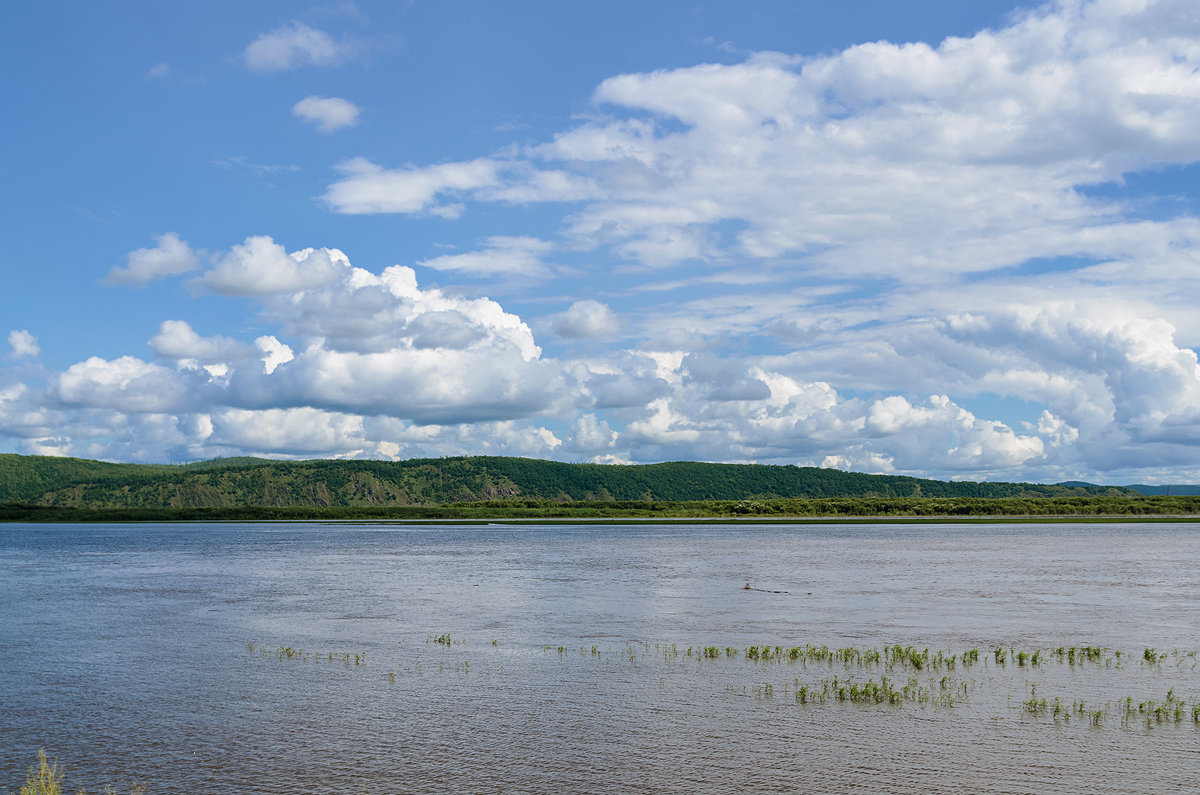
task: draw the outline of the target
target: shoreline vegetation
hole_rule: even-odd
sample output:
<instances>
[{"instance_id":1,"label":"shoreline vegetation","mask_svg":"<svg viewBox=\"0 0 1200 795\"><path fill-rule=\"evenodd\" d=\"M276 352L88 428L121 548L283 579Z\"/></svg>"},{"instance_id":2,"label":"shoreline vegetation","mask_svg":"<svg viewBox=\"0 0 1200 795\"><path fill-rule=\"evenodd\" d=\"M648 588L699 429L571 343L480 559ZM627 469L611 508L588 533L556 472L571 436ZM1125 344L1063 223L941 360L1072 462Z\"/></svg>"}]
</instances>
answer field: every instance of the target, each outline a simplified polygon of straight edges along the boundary
<instances>
[{"instance_id":1,"label":"shoreline vegetation","mask_svg":"<svg viewBox=\"0 0 1200 795\"><path fill-rule=\"evenodd\" d=\"M760 521L885 520L916 519L954 521L1018 518L1077 520L1180 518L1200 517L1200 495L1145 495L1130 488L1075 482L1053 484L935 480L798 466L680 462L640 465L577 464L511 457L483 456L394 461L362 460L278 460L235 458L168 465L122 464L81 459L0 454L0 522L338 521L608 521L662 519L699 521L741 518Z\"/></svg>"},{"instance_id":2,"label":"shoreline vegetation","mask_svg":"<svg viewBox=\"0 0 1200 795\"><path fill-rule=\"evenodd\" d=\"M503 520L526 521L596 521L647 520L779 522L788 523L857 520L894 521L1023 521L1200 521L1200 497L1176 497L965 498L841 498L717 501L587 501L509 500L422 506L244 506L169 508L91 508L0 503L0 522L206 522L229 521L343 521L410 522L438 521L476 523Z\"/></svg>"}]
</instances>

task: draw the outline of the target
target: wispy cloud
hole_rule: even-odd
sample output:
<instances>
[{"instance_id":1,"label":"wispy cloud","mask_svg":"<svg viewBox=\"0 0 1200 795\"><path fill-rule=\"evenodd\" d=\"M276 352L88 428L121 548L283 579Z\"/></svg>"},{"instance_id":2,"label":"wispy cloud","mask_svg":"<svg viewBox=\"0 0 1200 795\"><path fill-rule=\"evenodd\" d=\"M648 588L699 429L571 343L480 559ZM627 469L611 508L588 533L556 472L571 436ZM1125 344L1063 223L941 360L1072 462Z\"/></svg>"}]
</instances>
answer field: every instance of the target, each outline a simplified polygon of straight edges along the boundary
<instances>
[{"instance_id":1,"label":"wispy cloud","mask_svg":"<svg viewBox=\"0 0 1200 795\"><path fill-rule=\"evenodd\" d=\"M212 164L228 170L234 168L243 169L259 175L269 175L301 171L300 166L289 164L263 164L254 162L243 156L225 156L209 160Z\"/></svg>"},{"instance_id":2,"label":"wispy cloud","mask_svg":"<svg viewBox=\"0 0 1200 795\"><path fill-rule=\"evenodd\" d=\"M243 53L244 63L249 70L257 72L272 72L285 71L307 66L331 66L340 63L348 53L346 46L334 40L329 34L298 21L294 21L290 24L260 35L246 47Z\"/></svg>"}]
</instances>

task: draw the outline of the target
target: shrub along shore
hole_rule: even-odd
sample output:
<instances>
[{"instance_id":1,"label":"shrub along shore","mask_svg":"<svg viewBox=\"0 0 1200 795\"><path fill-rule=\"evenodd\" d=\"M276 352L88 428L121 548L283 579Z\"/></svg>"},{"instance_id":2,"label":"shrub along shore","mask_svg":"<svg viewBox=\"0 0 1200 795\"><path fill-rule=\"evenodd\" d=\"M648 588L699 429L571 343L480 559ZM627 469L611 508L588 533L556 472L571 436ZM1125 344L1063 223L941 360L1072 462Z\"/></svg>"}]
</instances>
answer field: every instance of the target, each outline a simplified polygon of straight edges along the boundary
<instances>
[{"instance_id":1,"label":"shrub along shore","mask_svg":"<svg viewBox=\"0 0 1200 795\"><path fill-rule=\"evenodd\" d=\"M402 521L455 520L469 522L503 520L643 520L647 519L797 521L860 519L902 520L911 519L955 521L999 519L1120 520L1162 520L1200 519L1200 497L1194 496L1076 496L1040 498L871 498L867 497L800 499L675 501L600 501L494 500L425 506L247 506L188 508L83 508L0 503L0 521L17 522L334 521Z\"/></svg>"}]
</instances>

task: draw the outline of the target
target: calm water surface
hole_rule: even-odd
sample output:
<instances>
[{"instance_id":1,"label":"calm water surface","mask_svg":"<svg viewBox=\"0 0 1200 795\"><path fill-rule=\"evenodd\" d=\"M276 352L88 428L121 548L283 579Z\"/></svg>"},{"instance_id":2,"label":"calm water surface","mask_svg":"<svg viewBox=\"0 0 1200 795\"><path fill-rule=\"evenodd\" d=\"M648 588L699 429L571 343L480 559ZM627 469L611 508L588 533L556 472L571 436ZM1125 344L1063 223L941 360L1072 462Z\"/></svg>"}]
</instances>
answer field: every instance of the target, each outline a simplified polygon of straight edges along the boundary
<instances>
[{"instance_id":1,"label":"calm water surface","mask_svg":"<svg viewBox=\"0 0 1200 795\"><path fill-rule=\"evenodd\" d=\"M468 792L1172 792L1200 792L1200 726L1193 721L1120 721L1110 709L1117 699L1162 700L1170 687L1185 701L1200 703L1200 672L1188 652L1200 649L1200 525L755 525L724 526L414 526L289 524L185 525L0 525L0 785L18 789L39 746L60 759L71 791L147 780L149 793ZM841 666L750 662L740 655L703 659L686 648L808 645L867 648L896 643L957 653L980 647L981 664L951 671L956 702L873 706L835 702L798 704L795 688L880 674ZM1105 665L998 666L990 654L996 645L1015 650L1091 645L1105 647ZM1041 696L1110 707L1101 725L1026 713L1031 683ZM1153 666L1142 660L1146 648L1178 653Z\"/></svg>"}]
</instances>

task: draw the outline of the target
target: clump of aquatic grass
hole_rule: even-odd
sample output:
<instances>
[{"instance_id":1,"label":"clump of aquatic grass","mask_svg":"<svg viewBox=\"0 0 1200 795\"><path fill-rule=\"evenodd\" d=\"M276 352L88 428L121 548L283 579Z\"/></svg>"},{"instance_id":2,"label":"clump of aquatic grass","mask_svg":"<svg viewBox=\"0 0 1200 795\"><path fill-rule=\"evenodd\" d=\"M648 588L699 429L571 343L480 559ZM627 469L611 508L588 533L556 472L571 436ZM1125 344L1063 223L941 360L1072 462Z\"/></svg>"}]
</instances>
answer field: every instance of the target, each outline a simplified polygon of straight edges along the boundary
<instances>
[{"instance_id":1,"label":"clump of aquatic grass","mask_svg":"<svg viewBox=\"0 0 1200 795\"><path fill-rule=\"evenodd\" d=\"M44 749L38 749L38 764L29 768L25 784L20 788L20 795L62 795L63 772L59 770L57 759L51 764ZM130 795L144 795L146 788L145 783L134 783L130 789ZM104 786L104 795L118 795L118 791L110 786ZM81 788L76 791L76 795L85 795L85 791Z\"/></svg>"},{"instance_id":2,"label":"clump of aquatic grass","mask_svg":"<svg viewBox=\"0 0 1200 795\"><path fill-rule=\"evenodd\" d=\"M20 795L60 795L62 791L62 784L63 774L59 771L57 761L50 763L44 749L38 749L38 764L36 768L32 766L29 769L25 785L20 789Z\"/></svg>"},{"instance_id":3,"label":"clump of aquatic grass","mask_svg":"<svg viewBox=\"0 0 1200 795\"><path fill-rule=\"evenodd\" d=\"M761 686L756 686L754 690L754 694L756 698L770 699L774 699L774 686L770 683L765 683Z\"/></svg>"},{"instance_id":4,"label":"clump of aquatic grass","mask_svg":"<svg viewBox=\"0 0 1200 795\"><path fill-rule=\"evenodd\" d=\"M889 667L898 665L918 671L924 670L929 664L929 649L927 648L923 651L918 651L914 647L894 645L886 650L887 654L886 660Z\"/></svg>"},{"instance_id":5,"label":"clump of aquatic grass","mask_svg":"<svg viewBox=\"0 0 1200 795\"><path fill-rule=\"evenodd\" d=\"M805 667L810 665L841 666L847 669L878 667L886 669L901 668L915 671L948 669L952 670L958 666L959 655L943 651L934 651L896 644L882 648L870 647L866 648L850 647L831 649L827 646L817 646L811 645L786 647L779 645L764 644L748 646L740 653L746 661L765 663L799 663ZM704 659L715 659L720 656L718 647L702 647L709 651L700 655ZM740 655L736 648L725 647L725 656L735 658ZM964 652L963 665L971 664L968 656ZM975 661L979 657L976 650Z\"/></svg>"},{"instance_id":6,"label":"clump of aquatic grass","mask_svg":"<svg viewBox=\"0 0 1200 795\"><path fill-rule=\"evenodd\" d=\"M1112 714L1120 715L1123 724L1144 720L1148 728L1161 724L1200 723L1200 702L1187 702L1170 691L1166 700L1136 703L1130 698L1114 703L1043 697L1037 690L1039 675L1057 663L1073 678L1089 676L1095 665L1119 669L1131 659L1155 666L1155 672L1165 662L1184 671L1196 665L1197 653L1163 652L1150 649L1131 655L1090 645L1027 649L992 644L955 653L911 645L895 644L866 647L759 643L743 647L698 643L687 645L638 640L616 645L544 645L541 652L567 666L574 660L598 660L605 666L619 658L658 680L659 687L669 687L671 679L660 675L664 668L709 666L712 679L746 664L758 683L735 680L724 685L726 692L784 705L852 705L868 707L940 706L953 708L975 691L1001 681L1001 687L1030 683L1027 700L1009 702L1030 717L1102 727ZM365 654L313 654L288 646L272 648L246 643L247 649L273 659L341 662L348 666L366 664ZM995 660L998 669L1012 662L1012 667L986 679L969 678L983 655L985 664ZM409 667L383 661L383 672L393 684L400 671L421 673L420 661ZM449 648L470 643L446 633L426 636L426 642ZM438 662L437 672L470 673L469 662ZM817 675L804 684L799 670L778 680L765 669L782 670L793 667ZM482 677L493 674L491 665L482 670ZM480 644L499 645L496 641L481 640Z\"/></svg>"},{"instance_id":7,"label":"clump of aquatic grass","mask_svg":"<svg viewBox=\"0 0 1200 795\"><path fill-rule=\"evenodd\" d=\"M853 703L873 703L878 704L887 703L896 704L901 702L904 696L903 691L895 688L887 676L883 676L878 684L872 678L864 683L851 682L849 687L843 686L838 690L839 700L848 700Z\"/></svg>"},{"instance_id":8,"label":"clump of aquatic grass","mask_svg":"<svg viewBox=\"0 0 1200 795\"><path fill-rule=\"evenodd\" d=\"M1043 715L1050 711L1057 723L1060 719L1069 722L1072 716L1086 721L1093 726L1103 726L1106 719L1114 713L1119 717L1122 725L1127 727L1135 720L1143 721L1147 729L1164 724L1180 724L1190 717L1194 724L1200 725L1200 702L1195 701L1189 702L1176 694L1174 688L1169 689L1164 700L1158 701L1151 699L1135 703L1131 696L1102 704L1089 703L1082 699L1075 700L1068 706L1057 697L1051 702L1044 697L1038 699L1037 684L1032 684L1030 698L1022 702L1022 712L1034 715Z\"/></svg>"},{"instance_id":9,"label":"clump of aquatic grass","mask_svg":"<svg viewBox=\"0 0 1200 795\"><path fill-rule=\"evenodd\" d=\"M1094 725L1099 725L1105 713L1104 709L1088 711L1082 699L1075 702L1068 706L1058 696L1050 700L1045 697L1038 698L1036 684L1032 684L1030 698L1022 702L1022 712L1037 716L1050 714L1056 724L1060 721L1069 722L1073 714L1089 716Z\"/></svg>"},{"instance_id":10,"label":"clump of aquatic grass","mask_svg":"<svg viewBox=\"0 0 1200 795\"><path fill-rule=\"evenodd\" d=\"M1167 722L1181 723L1188 711L1188 703L1176 695L1174 688L1170 688L1162 702L1151 700L1140 702L1137 707L1136 714L1144 718L1147 726ZM1126 721L1135 714L1132 705L1132 699L1128 699L1123 703L1124 709L1123 717ZM1193 702L1190 706L1191 717L1194 722L1200 722L1200 703Z\"/></svg>"},{"instance_id":11,"label":"clump of aquatic grass","mask_svg":"<svg viewBox=\"0 0 1200 795\"><path fill-rule=\"evenodd\" d=\"M1084 646L1059 647L1050 651L1047 656L1054 657L1060 664L1066 662L1070 667L1087 662L1111 665L1115 662L1119 666L1122 655L1118 650L1110 657L1106 659L1104 648L1095 646L1086 645Z\"/></svg>"},{"instance_id":12,"label":"clump of aquatic grass","mask_svg":"<svg viewBox=\"0 0 1200 795\"><path fill-rule=\"evenodd\" d=\"M821 681L818 685L798 685L794 692L794 702L803 705L824 703L831 701L862 705L888 705L897 706L907 703L917 704L922 706L930 704L951 707L966 697L967 685L953 682L948 675L939 680L931 679L924 685L916 676L910 676L904 684L898 685L896 681L883 674L877 683L873 678L863 681L850 677L843 679L839 674Z\"/></svg>"},{"instance_id":13,"label":"clump of aquatic grass","mask_svg":"<svg viewBox=\"0 0 1200 795\"><path fill-rule=\"evenodd\" d=\"M910 671L950 671L979 664L981 651L977 648L964 650L961 654L897 644L863 648L855 647L833 648L811 645L786 647L772 644L756 644L740 649L726 646L724 650L726 658L742 658L749 662L764 663L797 663L807 668L812 665L841 666L847 669L876 667L885 670L904 669ZM1119 650L1106 657L1106 651L1100 646L1059 647L1048 651L1041 649L1024 650L996 645L989 654L997 666L1006 666L1010 661L1020 668L1039 667L1053 661L1074 667L1085 662L1120 668L1125 658ZM703 660L720 659L720 648L714 645L691 646L680 656L674 644L663 646L656 644L654 648L663 650L663 660L673 661L679 658ZM1178 655L1182 665L1194 660L1195 656ZM1160 660L1166 655L1157 655L1156 659Z\"/></svg>"},{"instance_id":14,"label":"clump of aquatic grass","mask_svg":"<svg viewBox=\"0 0 1200 795\"><path fill-rule=\"evenodd\" d=\"M1036 715L1045 714L1049 703L1045 697L1039 699L1035 694L1022 703L1022 711Z\"/></svg>"},{"instance_id":15,"label":"clump of aquatic grass","mask_svg":"<svg viewBox=\"0 0 1200 795\"><path fill-rule=\"evenodd\" d=\"M1109 704L1101 706L1086 703L1082 698L1073 702L1069 708L1056 696L1051 703L1046 697L1038 698L1035 684L1031 688L1031 697L1022 703L1022 711L1032 715L1044 715L1051 712L1056 723L1060 720L1069 721L1073 715L1086 720L1093 726L1101 726L1109 713Z\"/></svg>"},{"instance_id":16,"label":"clump of aquatic grass","mask_svg":"<svg viewBox=\"0 0 1200 795\"><path fill-rule=\"evenodd\" d=\"M251 643L246 643L246 648L251 652L266 658L281 661L288 661L292 660L315 663L319 662L340 663L347 667L354 666L367 665L367 656L365 651L356 653L314 652L306 652L301 648L286 646L280 646L274 649L260 644Z\"/></svg>"}]
</instances>

